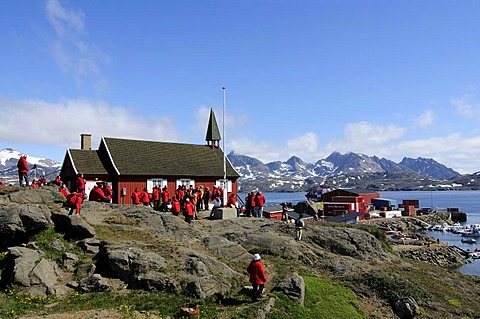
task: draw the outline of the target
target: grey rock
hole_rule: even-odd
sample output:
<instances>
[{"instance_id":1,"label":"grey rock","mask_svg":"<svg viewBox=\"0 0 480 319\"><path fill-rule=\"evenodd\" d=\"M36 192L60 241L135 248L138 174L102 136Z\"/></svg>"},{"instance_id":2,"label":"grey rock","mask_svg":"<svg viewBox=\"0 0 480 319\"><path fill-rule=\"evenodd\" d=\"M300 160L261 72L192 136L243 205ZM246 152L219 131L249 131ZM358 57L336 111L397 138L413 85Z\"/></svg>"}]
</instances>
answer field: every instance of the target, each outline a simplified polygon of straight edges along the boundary
<instances>
[{"instance_id":1,"label":"grey rock","mask_svg":"<svg viewBox=\"0 0 480 319\"><path fill-rule=\"evenodd\" d=\"M198 298L202 299L210 297L216 297L220 299L223 299L231 289L231 285L225 280L220 277L215 276L211 275L207 275L196 279L192 281L187 284L186 289L189 293Z\"/></svg>"},{"instance_id":2,"label":"grey rock","mask_svg":"<svg viewBox=\"0 0 480 319\"><path fill-rule=\"evenodd\" d=\"M240 277L241 275L223 263L215 259L200 253L192 253L188 255L186 269L190 274L202 277L211 274L215 274L221 276L225 278L229 278Z\"/></svg>"},{"instance_id":3,"label":"grey rock","mask_svg":"<svg viewBox=\"0 0 480 319\"><path fill-rule=\"evenodd\" d=\"M7 270L9 274L10 281L7 283L18 286L23 289L28 293L38 295L56 294L56 290L55 286L61 276L61 272L55 264L44 258L40 252L30 249L22 247L11 247L9 250L9 255L11 268Z\"/></svg>"},{"instance_id":4,"label":"grey rock","mask_svg":"<svg viewBox=\"0 0 480 319\"><path fill-rule=\"evenodd\" d=\"M67 215L55 213L56 214L52 214L52 219L55 225L55 229L59 232L65 234L65 239L80 239L91 238L95 236L95 231L81 216L75 215Z\"/></svg>"},{"instance_id":5,"label":"grey rock","mask_svg":"<svg viewBox=\"0 0 480 319\"><path fill-rule=\"evenodd\" d=\"M49 210L45 206L29 205L21 205L8 208L0 208L0 248L3 249L7 247L25 243L33 236L46 229L52 224Z\"/></svg>"},{"instance_id":6,"label":"grey rock","mask_svg":"<svg viewBox=\"0 0 480 319\"><path fill-rule=\"evenodd\" d=\"M308 234L309 240L333 253L351 257L362 260L369 261L381 260L388 261L392 261L395 257L385 250L379 241L373 236L365 231L352 228L340 228L313 226L310 226L309 229L314 230Z\"/></svg>"},{"instance_id":7,"label":"grey rock","mask_svg":"<svg viewBox=\"0 0 480 319\"><path fill-rule=\"evenodd\" d=\"M254 318L257 319L265 319L266 317L271 311L275 304L275 298L271 297L272 298L269 298L268 302L260 306Z\"/></svg>"},{"instance_id":8,"label":"grey rock","mask_svg":"<svg viewBox=\"0 0 480 319\"><path fill-rule=\"evenodd\" d=\"M53 203L58 201L59 196L57 196L58 192L58 188L52 187L42 187L34 189L28 188L23 188L17 192L12 192L9 196L10 202L18 204L44 204Z\"/></svg>"},{"instance_id":9,"label":"grey rock","mask_svg":"<svg viewBox=\"0 0 480 319\"><path fill-rule=\"evenodd\" d=\"M104 292L109 291L113 288L112 287L105 278L104 278L99 274L95 274L90 277L80 282L80 283L77 289L81 292Z\"/></svg>"},{"instance_id":10,"label":"grey rock","mask_svg":"<svg viewBox=\"0 0 480 319\"><path fill-rule=\"evenodd\" d=\"M413 319L419 312L419 306L415 299L410 297L405 299L399 300L395 303L394 307L395 313L399 318L404 319Z\"/></svg>"},{"instance_id":11,"label":"grey rock","mask_svg":"<svg viewBox=\"0 0 480 319\"><path fill-rule=\"evenodd\" d=\"M284 294L298 303L303 306L305 297L305 283L302 276L301 278L298 274L282 280L274 287L273 291L278 291Z\"/></svg>"},{"instance_id":12,"label":"grey rock","mask_svg":"<svg viewBox=\"0 0 480 319\"><path fill-rule=\"evenodd\" d=\"M98 268L115 277L119 278L133 288L141 288L149 290L153 289L173 291L177 289L175 282L166 275L162 273L166 266L165 259L156 253L146 251L140 248L134 247L136 243L128 242L104 242L101 247L97 262Z\"/></svg>"},{"instance_id":13,"label":"grey rock","mask_svg":"<svg viewBox=\"0 0 480 319\"><path fill-rule=\"evenodd\" d=\"M101 243L100 241L94 238L88 238L77 242L77 246L81 248L83 252L84 252L91 255L96 255L99 251Z\"/></svg>"},{"instance_id":14,"label":"grey rock","mask_svg":"<svg viewBox=\"0 0 480 319\"><path fill-rule=\"evenodd\" d=\"M87 264L82 264L77 266L76 271L76 275L83 279L85 279L91 277L95 273L96 269L96 268L95 264L89 264L91 263Z\"/></svg>"},{"instance_id":15,"label":"grey rock","mask_svg":"<svg viewBox=\"0 0 480 319\"><path fill-rule=\"evenodd\" d=\"M77 263L79 259L80 258L76 255L71 253L65 252L62 256L62 264L68 271L73 272Z\"/></svg>"},{"instance_id":16,"label":"grey rock","mask_svg":"<svg viewBox=\"0 0 480 319\"><path fill-rule=\"evenodd\" d=\"M50 243L50 247L55 250L55 251L60 252L64 251L66 248L64 244L61 240L57 238L57 239L52 240Z\"/></svg>"}]
</instances>

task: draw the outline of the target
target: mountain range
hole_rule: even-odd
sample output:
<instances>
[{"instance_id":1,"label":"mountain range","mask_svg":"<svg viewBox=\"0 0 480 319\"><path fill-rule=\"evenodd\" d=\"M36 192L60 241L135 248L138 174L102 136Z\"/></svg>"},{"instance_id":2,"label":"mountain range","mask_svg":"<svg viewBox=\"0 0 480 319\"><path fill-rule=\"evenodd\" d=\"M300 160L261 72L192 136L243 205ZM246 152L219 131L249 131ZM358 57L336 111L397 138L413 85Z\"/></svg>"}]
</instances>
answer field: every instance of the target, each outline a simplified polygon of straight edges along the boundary
<instances>
[{"instance_id":1,"label":"mountain range","mask_svg":"<svg viewBox=\"0 0 480 319\"><path fill-rule=\"evenodd\" d=\"M330 187L343 188L356 188L376 190L420 190L424 189L433 190L458 189L480 189L480 180L478 176L480 172L472 174L462 175L450 168L432 159L420 157L416 159L405 157L398 163L388 159L351 152L344 154L335 151L326 158L313 163L307 163L294 155L285 162L276 161L265 164L257 159L232 152L227 156L241 176L239 183L240 187L239 192L248 192L254 190L291 192L304 191L313 186L326 184Z\"/></svg>"},{"instance_id":2,"label":"mountain range","mask_svg":"<svg viewBox=\"0 0 480 319\"><path fill-rule=\"evenodd\" d=\"M294 155L285 162L275 161L266 164L255 158L230 152L227 157L241 176L239 180L239 192L247 192L257 190L269 192L300 192L305 191L312 187L325 184L335 188L357 188L375 190L411 190L480 189L480 172L463 175L432 159L420 157L416 159L404 157L399 163L383 158L350 152L345 154L334 152L325 159L321 159L314 163L307 163ZM6 184L18 184L18 178L16 165L22 152L7 148L0 151L0 179ZM53 180L61 169L61 164L51 159L27 156L27 161L31 169L29 174L33 178L45 175L48 180Z\"/></svg>"},{"instance_id":3,"label":"mountain range","mask_svg":"<svg viewBox=\"0 0 480 319\"><path fill-rule=\"evenodd\" d=\"M2 181L6 184L18 184L18 180L17 163L20 157L23 153L10 148L6 148L0 151L0 181ZM53 160L45 158L34 157L27 154L27 162L29 165L30 170L29 175L30 178L37 178L44 174L47 180L54 180L61 168L61 164Z\"/></svg>"}]
</instances>

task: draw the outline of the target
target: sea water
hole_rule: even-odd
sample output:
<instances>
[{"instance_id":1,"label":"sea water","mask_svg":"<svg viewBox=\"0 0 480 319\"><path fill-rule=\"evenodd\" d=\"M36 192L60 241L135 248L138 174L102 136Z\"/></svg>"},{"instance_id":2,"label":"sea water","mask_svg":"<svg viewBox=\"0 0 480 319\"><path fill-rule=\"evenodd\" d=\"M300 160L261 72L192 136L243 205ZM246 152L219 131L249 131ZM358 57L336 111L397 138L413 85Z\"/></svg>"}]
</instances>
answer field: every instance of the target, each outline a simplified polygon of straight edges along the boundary
<instances>
[{"instance_id":1,"label":"sea water","mask_svg":"<svg viewBox=\"0 0 480 319\"><path fill-rule=\"evenodd\" d=\"M380 197L383 198L396 200L399 204L404 199L419 200L420 208L430 208L434 209L443 208L457 208L462 212L467 213L467 220L464 224L480 224L480 191L390 191L386 192L380 192ZM469 250L480 249L480 240L475 244L461 243L461 235L448 232L434 231L426 232L431 236L438 239L444 243L451 245L455 245L465 250ZM274 205L286 202L290 202L294 204L306 200L305 193L271 193L267 192L263 193L266 198L266 205ZM458 271L470 275L480 276L480 260L475 260L458 268ZM241 199L245 198L246 194L238 193Z\"/></svg>"}]
</instances>

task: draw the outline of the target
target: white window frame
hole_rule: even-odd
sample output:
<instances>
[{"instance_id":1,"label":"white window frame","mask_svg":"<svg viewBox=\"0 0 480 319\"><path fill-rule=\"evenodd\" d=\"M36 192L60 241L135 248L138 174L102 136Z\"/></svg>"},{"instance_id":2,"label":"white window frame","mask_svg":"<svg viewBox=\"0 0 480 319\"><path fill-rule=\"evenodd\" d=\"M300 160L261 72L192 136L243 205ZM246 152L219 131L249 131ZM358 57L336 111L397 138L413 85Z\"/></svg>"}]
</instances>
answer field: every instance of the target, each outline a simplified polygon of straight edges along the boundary
<instances>
[{"instance_id":1,"label":"white window frame","mask_svg":"<svg viewBox=\"0 0 480 319\"><path fill-rule=\"evenodd\" d=\"M182 178L184 179L177 179L176 184L176 188L178 188L180 186L186 186L186 188L189 188L191 184L192 186L195 190L195 180L186 178Z\"/></svg>"},{"instance_id":2,"label":"white window frame","mask_svg":"<svg viewBox=\"0 0 480 319\"><path fill-rule=\"evenodd\" d=\"M151 179L147 179L147 188L149 193L152 193L153 189L154 186L159 185L162 190L163 187L167 187L167 181L166 179L158 178L155 178Z\"/></svg>"},{"instance_id":3,"label":"white window frame","mask_svg":"<svg viewBox=\"0 0 480 319\"><path fill-rule=\"evenodd\" d=\"M224 181L224 179L220 179L215 181L215 185L218 189L219 188L223 189ZM227 192L232 192L232 181L227 179Z\"/></svg>"}]
</instances>

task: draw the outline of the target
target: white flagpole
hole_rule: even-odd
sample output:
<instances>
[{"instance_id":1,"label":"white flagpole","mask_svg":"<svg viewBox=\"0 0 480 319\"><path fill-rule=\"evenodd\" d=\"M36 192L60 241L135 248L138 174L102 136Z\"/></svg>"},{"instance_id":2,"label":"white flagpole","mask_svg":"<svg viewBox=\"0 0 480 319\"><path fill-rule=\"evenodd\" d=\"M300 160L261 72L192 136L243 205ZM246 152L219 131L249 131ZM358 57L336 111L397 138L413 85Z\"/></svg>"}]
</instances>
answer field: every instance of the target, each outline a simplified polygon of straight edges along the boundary
<instances>
[{"instance_id":1,"label":"white flagpole","mask_svg":"<svg viewBox=\"0 0 480 319\"><path fill-rule=\"evenodd\" d=\"M223 188L223 205L226 205L227 201L228 186L228 182L226 176L226 132L226 101L226 88L224 87L222 88L223 92L223 151L224 155L223 162L224 175Z\"/></svg>"}]
</instances>

